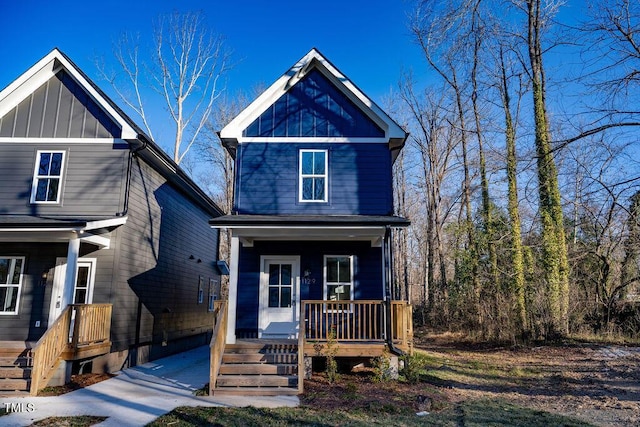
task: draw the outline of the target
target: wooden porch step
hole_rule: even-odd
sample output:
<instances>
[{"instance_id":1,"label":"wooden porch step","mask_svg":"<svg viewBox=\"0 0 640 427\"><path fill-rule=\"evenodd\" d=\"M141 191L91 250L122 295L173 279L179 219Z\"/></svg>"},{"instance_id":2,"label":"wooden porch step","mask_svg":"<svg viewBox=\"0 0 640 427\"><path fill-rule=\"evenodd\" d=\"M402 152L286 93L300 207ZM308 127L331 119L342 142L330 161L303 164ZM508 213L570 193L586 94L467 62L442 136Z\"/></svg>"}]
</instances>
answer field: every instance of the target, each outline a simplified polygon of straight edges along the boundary
<instances>
[{"instance_id":1,"label":"wooden porch step","mask_svg":"<svg viewBox=\"0 0 640 427\"><path fill-rule=\"evenodd\" d=\"M32 358L23 356L12 356L10 357L4 356L0 358L0 367L27 367L32 365Z\"/></svg>"},{"instance_id":2,"label":"wooden porch step","mask_svg":"<svg viewBox=\"0 0 640 427\"><path fill-rule=\"evenodd\" d=\"M225 353L223 356L223 363L248 364L290 364L297 363L297 353L275 354L268 354L256 353L252 354L248 353Z\"/></svg>"},{"instance_id":3,"label":"wooden porch step","mask_svg":"<svg viewBox=\"0 0 640 427\"><path fill-rule=\"evenodd\" d=\"M297 372L297 365L293 364L269 364L265 363L249 364L244 363L240 364L234 364L229 363L221 365L220 374L223 375L295 375Z\"/></svg>"},{"instance_id":4,"label":"wooden porch step","mask_svg":"<svg viewBox=\"0 0 640 427\"><path fill-rule=\"evenodd\" d=\"M217 386L222 387L297 387L297 376L295 375L284 376L278 375L219 375L217 381Z\"/></svg>"},{"instance_id":5,"label":"wooden porch step","mask_svg":"<svg viewBox=\"0 0 640 427\"><path fill-rule=\"evenodd\" d=\"M297 354L297 345L291 344L270 344L250 343L245 344L234 344L225 346L225 353L232 354Z\"/></svg>"},{"instance_id":6,"label":"wooden porch step","mask_svg":"<svg viewBox=\"0 0 640 427\"><path fill-rule=\"evenodd\" d=\"M226 346L215 388L214 395L296 395L298 391L298 349L297 342L289 340L273 340L256 340L238 341L234 344Z\"/></svg>"},{"instance_id":7,"label":"wooden porch step","mask_svg":"<svg viewBox=\"0 0 640 427\"><path fill-rule=\"evenodd\" d=\"M0 379L29 379L31 376L31 367L20 368L22 367L0 367Z\"/></svg>"},{"instance_id":8,"label":"wooden porch step","mask_svg":"<svg viewBox=\"0 0 640 427\"><path fill-rule=\"evenodd\" d=\"M30 379L0 379L0 391L5 392L15 391L18 392L24 392L29 390L30 384Z\"/></svg>"},{"instance_id":9,"label":"wooden porch step","mask_svg":"<svg viewBox=\"0 0 640 427\"><path fill-rule=\"evenodd\" d=\"M219 388L215 390L215 396L270 396L293 395L297 395L298 391L297 387L242 387L234 388L228 387L226 388Z\"/></svg>"},{"instance_id":10,"label":"wooden porch step","mask_svg":"<svg viewBox=\"0 0 640 427\"><path fill-rule=\"evenodd\" d=\"M22 341L0 341L0 393L4 396L9 396L13 397L27 394L30 388L32 365L33 362L30 345Z\"/></svg>"}]
</instances>

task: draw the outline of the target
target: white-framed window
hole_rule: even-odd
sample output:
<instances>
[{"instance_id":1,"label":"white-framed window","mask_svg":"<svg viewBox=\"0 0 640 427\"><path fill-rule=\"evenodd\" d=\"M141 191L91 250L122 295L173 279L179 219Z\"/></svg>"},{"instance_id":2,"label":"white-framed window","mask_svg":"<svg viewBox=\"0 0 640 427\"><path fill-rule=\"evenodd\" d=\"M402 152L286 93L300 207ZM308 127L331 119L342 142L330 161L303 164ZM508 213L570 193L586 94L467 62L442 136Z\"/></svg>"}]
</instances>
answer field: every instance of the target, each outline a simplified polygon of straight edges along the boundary
<instances>
[{"instance_id":1,"label":"white-framed window","mask_svg":"<svg viewBox=\"0 0 640 427\"><path fill-rule=\"evenodd\" d=\"M33 178L32 186L31 203L59 203L60 201L65 155L65 151L37 151L36 161Z\"/></svg>"},{"instance_id":2,"label":"white-framed window","mask_svg":"<svg viewBox=\"0 0 640 427\"><path fill-rule=\"evenodd\" d=\"M198 304L202 304L204 300L204 278L201 276L199 276L198 283L198 291L197 302Z\"/></svg>"},{"instance_id":3,"label":"white-framed window","mask_svg":"<svg viewBox=\"0 0 640 427\"><path fill-rule=\"evenodd\" d=\"M324 291L324 299L330 301L353 300L354 296L353 275L353 256L343 255L333 256L335 255L326 255L324 258L324 280L325 284Z\"/></svg>"},{"instance_id":4,"label":"white-framed window","mask_svg":"<svg viewBox=\"0 0 640 427\"><path fill-rule=\"evenodd\" d=\"M23 257L0 256L0 315L14 314L18 314L18 310L25 258Z\"/></svg>"},{"instance_id":5,"label":"white-framed window","mask_svg":"<svg viewBox=\"0 0 640 427\"><path fill-rule=\"evenodd\" d=\"M216 290L217 280L211 279L209 279L209 284L208 305L208 311L212 313L215 309L215 301L217 300L217 296L215 292Z\"/></svg>"},{"instance_id":6,"label":"white-framed window","mask_svg":"<svg viewBox=\"0 0 640 427\"><path fill-rule=\"evenodd\" d=\"M328 150L300 150L299 167L299 202L328 202Z\"/></svg>"}]
</instances>

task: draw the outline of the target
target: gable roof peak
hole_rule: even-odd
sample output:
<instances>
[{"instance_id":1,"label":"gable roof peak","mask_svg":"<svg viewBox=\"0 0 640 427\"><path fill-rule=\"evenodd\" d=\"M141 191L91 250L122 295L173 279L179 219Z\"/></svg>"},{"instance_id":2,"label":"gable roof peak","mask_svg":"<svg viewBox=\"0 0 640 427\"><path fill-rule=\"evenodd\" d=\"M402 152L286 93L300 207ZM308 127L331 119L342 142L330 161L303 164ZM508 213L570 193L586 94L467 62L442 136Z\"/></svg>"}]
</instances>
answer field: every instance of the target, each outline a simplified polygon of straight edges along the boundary
<instances>
[{"instance_id":1,"label":"gable roof peak","mask_svg":"<svg viewBox=\"0 0 640 427\"><path fill-rule=\"evenodd\" d=\"M142 131L113 103L71 59L58 48L54 47L51 51L38 61L0 92L0 118L14 108L38 88L62 70L66 71L95 102L121 127L122 132L121 139L136 139Z\"/></svg>"},{"instance_id":2,"label":"gable roof peak","mask_svg":"<svg viewBox=\"0 0 640 427\"><path fill-rule=\"evenodd\" d=\"M327 59L320 52L317 48L313 47L310 51L299 60L218 133L223 143L233 153L235 145L241 141L243 132L250 124L270 107L283 95L294 86L312 70L317 70L321 73L341 92L351 101L367 116L385 132L385 137L391 149L397 150L403 146L407 136L405 131Z\"/></svg>"}]
</instances>

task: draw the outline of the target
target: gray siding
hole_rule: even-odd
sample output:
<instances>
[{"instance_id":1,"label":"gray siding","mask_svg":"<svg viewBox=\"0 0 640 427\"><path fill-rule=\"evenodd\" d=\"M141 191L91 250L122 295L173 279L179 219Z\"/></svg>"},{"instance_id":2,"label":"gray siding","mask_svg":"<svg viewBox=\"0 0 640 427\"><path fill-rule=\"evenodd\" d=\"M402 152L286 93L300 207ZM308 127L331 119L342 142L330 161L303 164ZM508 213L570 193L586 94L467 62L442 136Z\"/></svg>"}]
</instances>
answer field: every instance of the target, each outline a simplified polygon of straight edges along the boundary
<instances>
[{"instance_id":1,"label":"gray siding","mask_svg":"<svg viewBox=\"0 0 640 427\"><path fill-rule=\"evenodd\" d=\"M48 317L52 278L44 286L42 282L42 273L55 267L56 257L66 257L67 249L67 244L47 243L12 243L2 242L0 246L0 256L24 256L25 260L17 315L0 315L0 342L5 340L30 341L37 341L47 328L46 321ZM42 322L39 328L34 327L36 321Z\"/></svg>"},{"instance_id":2,"label":"gray siding","mask_svg":"<svg viewBox=\"0 0 640 427\"><path fill-rule=\"evenodd\" d=\"M65 71L61 71L31 94L13 109L0 119L0 137L63 138L120 138L121 130L83 89Z\"/></svg>"},{"instance_id":3,"label":"gray siding","mask_svg":"<svg viewBox=\"0 0 640 427\"><path fill-rule=\"evenodd\" d=\"M126 179L126 172L129 153L127 144L115 145L107 143L79 143L61 144L54 141L39 143L26 143L4 142L0 141L0 169L2 173L2 184L0 188L0 214L67 216L111 216L123 210ZM38 150L66 150L65 166L63 176L61 203L53 205L35 204L30 203L32 181Z\"/></svg>"},{"instance_id":4,"label":"gray siding","mask_svg":"<svg viewBox=\"0 0 640 427\"><path fill-rule=\"evenodd\" d=\"M213 324L212 314L208 312L207 298L209 279L220 280L214 267L218 246L218 232L207 225L210 214L202 210L183 196L153 169L136 159L133 164L127 224L116 231L118 244L117 266L118 278L114 286L112 296L114 311L112 324L113 352L140 346L151 345L151 358L157 357L165 351L170 351L171 342L187 337L210 332ZM198 305L199 276L203 278L204 302Z\"/></svg>"}]
</instances>

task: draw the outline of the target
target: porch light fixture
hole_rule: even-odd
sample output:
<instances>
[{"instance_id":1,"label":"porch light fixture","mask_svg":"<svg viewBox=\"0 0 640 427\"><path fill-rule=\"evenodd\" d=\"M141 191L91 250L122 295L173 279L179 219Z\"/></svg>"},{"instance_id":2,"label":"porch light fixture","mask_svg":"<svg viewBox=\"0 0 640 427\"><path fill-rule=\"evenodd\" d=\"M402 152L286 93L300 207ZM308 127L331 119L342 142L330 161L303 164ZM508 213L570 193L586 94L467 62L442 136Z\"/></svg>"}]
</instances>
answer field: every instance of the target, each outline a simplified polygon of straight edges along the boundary
<instances>
[{"instance_id":1,"label":"porch light fixture","mask_svg":"<svg viewBox=\"0 0 640 427\"><path fill-rule=\"evenodd\" d=\"M41 276L41 285L44 286L47 284L48 276L48 270L44 270Z\"/></svg>"}]
</instances>

